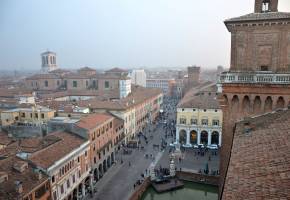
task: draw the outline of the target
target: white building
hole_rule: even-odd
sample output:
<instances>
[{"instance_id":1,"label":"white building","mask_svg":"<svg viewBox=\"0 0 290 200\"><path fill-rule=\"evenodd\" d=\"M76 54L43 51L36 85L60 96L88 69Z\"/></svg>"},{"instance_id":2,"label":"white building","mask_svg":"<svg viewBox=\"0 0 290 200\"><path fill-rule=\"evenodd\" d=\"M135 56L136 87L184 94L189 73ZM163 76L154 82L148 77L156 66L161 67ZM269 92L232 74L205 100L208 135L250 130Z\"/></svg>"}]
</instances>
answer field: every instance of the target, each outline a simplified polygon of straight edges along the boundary
<instances>
[{"instance_id":1,"label":"white building","mask_svg":"<svg viewBox=\"0 0 290 200\"><path fill-rule=\"evenodd\" d=\"M146 82L146 87L149 88L158 88L163 90L161 91L165 94L169 94L171 93L173 88L172 89L173 83L176 81L173 79L161 79L155 78L157 79L147 79Z\"/></svg>"},{"instance_id":2,"label":"white building","mask_svg":"<svg viewBox=\"0 0 290 200\"><path fill-rule=\"evenodd\" d=\"M132 84L138 85L144 87L146 87L146 74L144 70L142 69L137 69L139 70L134 70L130 71L128 76L131 78L132 82Z\"/></svg>"},{"instance_id":3,"label":"white building","mask_svg":"<svg viewBox=\"0 0 290 200\"><path fill-rule=\"evenodd\" d=\"M56 53L48 51L45 52L41 54L42 64L42 72L45 73L55 70L58 68L56 62Z\"/></svg>"},{"instance_id":4,"label":"white building","mask_svg":"<svg viewBox=\"0 0 290 200\"><path fill-rule=\"evenodd\" d=\"M119 80L119 90L120 98L124 98L128 96L129 93L130 95L131 91L131 79L127 78L125 79L123 79Z\"/></svg>"}]
</instances>

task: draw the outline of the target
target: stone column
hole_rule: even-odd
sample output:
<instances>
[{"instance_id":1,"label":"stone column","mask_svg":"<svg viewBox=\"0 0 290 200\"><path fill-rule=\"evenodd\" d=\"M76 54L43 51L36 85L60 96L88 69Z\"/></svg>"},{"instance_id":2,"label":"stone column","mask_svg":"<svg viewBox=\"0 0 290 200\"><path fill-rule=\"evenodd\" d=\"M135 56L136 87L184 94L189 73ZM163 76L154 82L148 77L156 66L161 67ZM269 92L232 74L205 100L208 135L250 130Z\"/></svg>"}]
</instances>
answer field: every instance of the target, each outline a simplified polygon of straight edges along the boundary
<instances>
[{"instance_id":1,"label":"stone column","mask_svg":"<svg viewBox=\"0 0 290 200\"><path fill-rule=\"evenodd\" d=\"M179 128L176 128L176 142L174 143L179 144Z\"/></svg>"},{"instance_id":2,"label":"stone column","mask_svg":"<svg viewBox=\"0 0 290 200\"><path fill-rule=\"evenodd\" d=\"M170 162L170 175L171 177L175 177L176 174L175 169L174 159L173 158Z\"/></svg>"},{"instance_id":3,"label":"stone column","mask_svg":"<svg viewBox=\"0 0 290 200\"><path fill-rule=\"evenodd\" d=\"M82 195L84 198L86 194L85 187L85 181L83 181L82 186Z\"/></svg>"},{"instance_id":4,"label":"stone column","mask_svg":"<svg viewBox=\"0 0 290 200\"><path fill-rule=\"evenodd\" d=\"M221 146L222 138L222 132L219 132L219 146Z\"/></svg>"},{"instance_id":5,"label":"stone column","mask_svg":"<svg viewBox=\"0 0 290 200\"><path fill-rule=\"evenodd\" d=\"M190 133L189 129L187 129L186 136L186 146L191 146L190 141Z\"/></svg>"},{"instance_id":6,"label":"stone column","mask_svg":"<svg viewBox=\"0 0 290 200\"><path fill-rule=\"evenodd\" d=\"M77 190L77 197L76 195L77 199L78 200L79 200L79 186L78 184L76 188Z\"/></svg>"},{"instance_id":7,"label":"stone column","mask_svg":"<svg viewBox=\"0 0 290 200\"><path fill-rule=\"evenodd\" d=\"M212 135L211 131L208 131L208 146L211 145L211 135Z\"/></svg>"},{"instance_id":8,"label":"stone column","mask_svg":"<svg viewBox=\"0 0 290 200\"><path fill-rule=\"evenodd\" d=\"M197 134L197 144L200 145L201 133L198 129Z\"/></svg>"},{"instance_id":9,"label":"stone column","mask_svg":"<svg viewBox=\"0 0 290 200\"><path fill-rule=\"evenodd\" d=\"M90 174L90 185L92 193L93 193L94 189L93 185L94 175L93 170Z\"/></svg>"}]
</instances>

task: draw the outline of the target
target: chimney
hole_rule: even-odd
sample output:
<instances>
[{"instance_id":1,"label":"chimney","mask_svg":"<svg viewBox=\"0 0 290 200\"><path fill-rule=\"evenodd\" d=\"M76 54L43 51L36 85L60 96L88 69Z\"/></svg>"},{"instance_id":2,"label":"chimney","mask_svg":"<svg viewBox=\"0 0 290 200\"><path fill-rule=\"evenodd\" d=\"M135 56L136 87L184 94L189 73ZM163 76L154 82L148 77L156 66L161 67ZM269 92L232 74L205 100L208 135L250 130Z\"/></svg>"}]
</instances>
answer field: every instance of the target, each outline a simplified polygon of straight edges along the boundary
<instances>
[{"instance_id":1,"label":"chimney","mask_svg":"<svg viewBox=\"0 0 290 200\"><path fill-rule=\"evenodd\" d=\"M23 190L23 185L21 181L15 181L15 189L18 194L22 194Z\"/></svg>"},{"instance_id":2,"label":"chimney","mask_svg":"<svg viewBox=\"0 0 290 200\"><path fill-rule=\"evenodd\" d=\"M41 180L43 176L42 175L41 171L38 169L36 169L34 170L35 174L37 180Z\"/></svg>"}]
</instances>

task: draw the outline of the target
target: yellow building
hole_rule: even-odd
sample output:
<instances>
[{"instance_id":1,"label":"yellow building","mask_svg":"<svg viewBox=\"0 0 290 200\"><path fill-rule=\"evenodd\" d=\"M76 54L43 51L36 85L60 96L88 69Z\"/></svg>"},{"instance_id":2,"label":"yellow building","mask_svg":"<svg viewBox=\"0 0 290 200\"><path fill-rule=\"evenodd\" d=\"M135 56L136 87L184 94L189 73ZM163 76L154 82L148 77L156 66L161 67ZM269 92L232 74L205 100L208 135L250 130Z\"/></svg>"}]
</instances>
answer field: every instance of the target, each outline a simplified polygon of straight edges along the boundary
<instances>
[{"instance_id":1,"label":"yellow building","mask_svg":"<svg viewBox=\"0 0 290 200\"><path fill-rule=\"evenodd\" d=\"M216 86L212 86L198 92L193 89L189 91L179 103L177 107L176 135L176 144L180 144L185 147L191 147L194 145L201 145L199 144L209 145L216 144L220 146L221 145L222 127L222 121L223 115L218 103L216 91Z\"/></svg>"},{"instance_id":2,"label":"yellow building","mask_svg":"<svg viewBox=\"0 0 290 200\"><path fill-rule=\"evenodd\" d=\"M55 116L55 110L43 107L33 107L31 108L18 108L5 111L1 112L1 122L2 126L7 126L12 124L17 123L31 124L36 125L45 123Z\"/></svg>"}]
</instances>

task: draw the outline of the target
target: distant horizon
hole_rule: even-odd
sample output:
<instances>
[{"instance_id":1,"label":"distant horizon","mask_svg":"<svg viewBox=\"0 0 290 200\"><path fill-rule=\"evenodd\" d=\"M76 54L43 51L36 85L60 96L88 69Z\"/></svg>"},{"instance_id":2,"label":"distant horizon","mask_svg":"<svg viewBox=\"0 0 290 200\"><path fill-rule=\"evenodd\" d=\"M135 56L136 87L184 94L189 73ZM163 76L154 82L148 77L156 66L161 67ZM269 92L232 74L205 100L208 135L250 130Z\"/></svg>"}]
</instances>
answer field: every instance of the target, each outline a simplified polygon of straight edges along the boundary
<instances>
[{"instance_id":1,"label":"distant horizon","mask_svg":"<svg viewBox=\"0 0 290 200\"><path fill-rule=\"evenodd\" d=\"M254 0L245 0L241 1L223 0L218 1L206 0L201 1L183 0L178 1L174 0L125 0L121 1L107 0L45 0L41 1L35 0L1 0L0 5L0 70L6 69L17 70L31 70L36 71L41 69L41 61L40 54L47 50L57 53L57 64L59 68L68 69L74 69L89 66L99 69L107 69L115 67L128 69L135 68L177 68L195 65L208 69L215 69L219 64L229 69L230 63L230 35L223 22L226 19L250 13L254 11ZM290 12L290 0L279 0L279 11Z\"/></svg>"}]
</instances>

